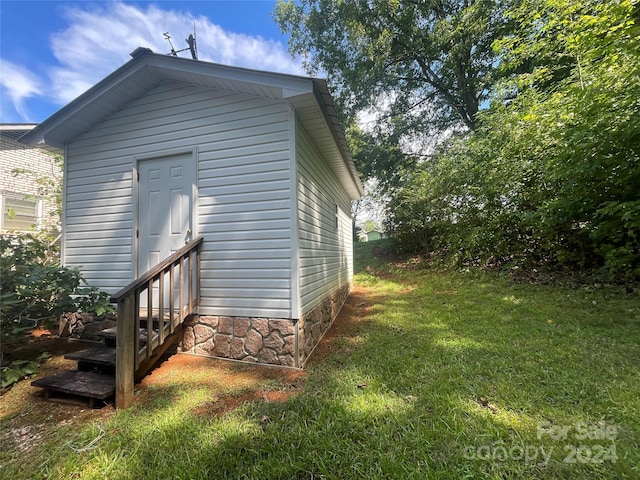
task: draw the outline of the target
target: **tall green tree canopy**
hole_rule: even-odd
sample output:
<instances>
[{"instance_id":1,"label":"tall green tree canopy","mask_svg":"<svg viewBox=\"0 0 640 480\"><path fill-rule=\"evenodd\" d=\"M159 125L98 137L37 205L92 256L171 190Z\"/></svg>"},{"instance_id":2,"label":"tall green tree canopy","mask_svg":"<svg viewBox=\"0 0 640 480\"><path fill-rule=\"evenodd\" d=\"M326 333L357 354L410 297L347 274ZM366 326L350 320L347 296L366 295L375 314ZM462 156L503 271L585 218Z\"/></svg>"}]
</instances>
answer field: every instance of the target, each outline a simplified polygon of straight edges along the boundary
<instances>
[{"instance_id":1,"label":"tall green tree canopy","mask_svg":"<svg viewBox=\"0 0 640 480\"><path fill-rule=\"evenodd\" d=\"M476 115L481 105L488 97L496 73L496 56L492 48L493 41L501 35L507 24L506 17L501 14L503 2L495 0L418 0L414 1L372 0L280 0L276 6L275 16L283 31L290 34L290 51L303 57L308 71L324 71L334 87L343 110L352 115L361 110L375 106L386 106L386 129L399 129L405 133L431 132L435 124L439 130L453 127L476 129Z\"/></svg>"},{"instance_id":2,"label":"tall green tree canopy","mask_svg":"<svg viewBox=\"0 0 640 480\"><path fill-rule=\"evenodd\" d=\"M491 105L478 115L480 129L466 137L449 142L428 162L419 166L393 200L391 222L406 244L420 250L447 250L465 261L500 261L505 259L595 269L608 278L627 280L640 277L640 21L637 2L630 0L581 0L518 0L508 12L518 29L496 42L505 69L509 71L493 94Z\"/></svg>"},{"instance_id":3,"label":"tall green tree canopy","mask_svg":"<svg viewBox=\"0 0 640 480\"><path fill-rule=\"evenodd\" d=\"M640 277L640 13L638 0L280 0L275 15L284 31L289 32L291 52L303 55L310 70L320 70L328 76L350 121L363 111L377 109L375 129L363 127L362 117L348 125L350 144L360 173L376 178L391 199L388 225L405 245L420 251L442 251L464 262L538 264L595 269L610 278L631 279ZM438 133L441 140L438 148L411 149Z\"/></svg>"}]
</instances>

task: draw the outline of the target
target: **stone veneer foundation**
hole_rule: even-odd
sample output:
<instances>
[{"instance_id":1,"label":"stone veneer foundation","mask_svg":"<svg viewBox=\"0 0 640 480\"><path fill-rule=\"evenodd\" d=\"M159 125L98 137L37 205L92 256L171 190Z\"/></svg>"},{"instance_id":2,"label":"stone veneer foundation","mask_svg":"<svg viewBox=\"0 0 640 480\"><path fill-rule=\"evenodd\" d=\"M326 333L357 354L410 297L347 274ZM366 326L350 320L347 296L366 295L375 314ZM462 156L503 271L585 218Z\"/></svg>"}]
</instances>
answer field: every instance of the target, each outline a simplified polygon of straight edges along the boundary
<instances>
[{"instance_id":1,"label":"stone veneer foundation","mask_svg":"<svg viewBox=\"0 0 640 480\"><path fill-rule=\"evenodd\" d=\"M180 348L182 352L214 357L227 358L241 361L302 368L312 352L339 312L350 291L351 285L346 285L328 297L298 320L292 319L195 315L185 321L185 329Z\"/></svg>"},{"instance_id":2,"label":"stone veneer foundation","mask_svg":"<svg viewBox=\"0 0 640 480\"><path fill-rule=\"evenodd\" d=\"M99 334L103 330L117 326L117 318L115 314L107 314L100 316L96 316L86 313L78 312L63 314L60 319L59 330L59 336L65 338L72 338L95 341L102 341L103 337Z\"/></svg>"}]
</instances>

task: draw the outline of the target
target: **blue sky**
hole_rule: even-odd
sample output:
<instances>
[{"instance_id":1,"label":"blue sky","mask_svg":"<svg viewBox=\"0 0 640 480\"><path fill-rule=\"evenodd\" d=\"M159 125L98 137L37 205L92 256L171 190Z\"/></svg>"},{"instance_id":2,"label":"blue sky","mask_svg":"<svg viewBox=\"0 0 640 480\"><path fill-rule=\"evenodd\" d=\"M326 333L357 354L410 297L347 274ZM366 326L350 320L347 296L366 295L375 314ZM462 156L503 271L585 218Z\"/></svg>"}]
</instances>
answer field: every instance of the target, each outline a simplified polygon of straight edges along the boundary
<instances>
[{"instance_id":1,"label":"blue sky","mask_svg":"<svg viewBox=\"0 0 640 480\"><path fill-rule=\"evenodd\" d=\"M201 60L240 66L299 74L304 74L299 59L292 59L287 52L286 39L271 16L276 0L141 1L52 1L0 0L0 123L38 123L130 59L129 54L140 45L161 53L168 53L170 48L162 33L169 31L176 49L186 47L185 39L196 24L198 53ZM189 52L182 52L181 56L189 57Z\"/></svg>"}]
</instances>

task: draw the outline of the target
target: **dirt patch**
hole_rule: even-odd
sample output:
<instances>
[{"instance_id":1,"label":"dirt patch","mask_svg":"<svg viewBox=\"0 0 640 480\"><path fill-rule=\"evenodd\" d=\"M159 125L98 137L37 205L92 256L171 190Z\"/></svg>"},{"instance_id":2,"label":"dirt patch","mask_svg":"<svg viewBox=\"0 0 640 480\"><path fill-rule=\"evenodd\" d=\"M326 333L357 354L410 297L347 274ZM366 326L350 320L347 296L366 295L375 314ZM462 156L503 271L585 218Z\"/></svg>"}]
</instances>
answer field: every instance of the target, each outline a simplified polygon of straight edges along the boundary
<instances>
[{"instance_id":1,"label":"dirt patch","mask_svg":"<svg viewBox=\"0 0 640 480\"><path fill-rule=\"evenodd\" d=\"M7 444L2 442L3 448L10 448L13 443L21 453L27 453L36 447L50 436L52 425L62 426L81 425L100 419L107 419L115 413L115 409L111 405L98 410L46 401L34 395L29 395L23 398L29 403L22 404L20 411L1 417L1 429L6 438L11 443Z\"/></svg>"},{"instance_id":2,"label":"dirt patch","mask_svg":"<svg viewBox=\"0 0 640 480\"><path fill-rule=\"evenodd\" d=\"M201 405L193 412L198 416L213 416L220 417L227 413L232 411L245 404L260 402L270 403L274 402L283 403L291 398L299 395L302 389L299 387L286 390L259 390L249 391L239 395L225 395L209 403Z\"/></svg>"},{"instance_id":3,"label":"dirt patch","mask_svg":"<svg viewBox=\"0 0 640 480\"><path fill-rule=\"evenodd\" d=\"M47 352L53 355L59 355L79 350L87 347L87 343L79 341L65 339L59 337L57 328L47 329L39 328L30 332L19 338L13 338L9 340L4 340L2 346L4 361L7 362L18 359L24 359L29 360L36 359L43 352Z\"/></svg>"},{"instance_id":4,"label":"dirt patch","mask_svg":"<svg viewBox=\"0 0 640 480\"><path fill-rule=\"evenodd\" d=\"M362 287L354 287L338 315L331 326L313 352L307 364L308 366L322 362L329 355L335 353L345 348L345 344L350 345L358 344L358 338L369 322L368 317L371 309L374 303L368 294L366 289Z\"/></svg>"},{"instance_id":5,"label":"dirt patch","mask_svg":"<svg viewBox=\"0 0 640 480\"><path fill-rule=\"evenodd\" d=\"M184 354L167 355L161 362L137 387L136 401L146 402L158 389L176 384L176 379L180 379L180 384L206 385L219 392L216 399L195 409L194 414L198 416L221 416L245 404L256 402L284 402L300 394L307 375L307 371L288 368L261 366ZM362 287L356 287L352 291L331 327L314 351L309 360L308 365L320 363L329 355L339 351L356 341L366 325L368 313L373 304ZM265 383L269 384L274 388L264 388Z\"/></svg>"},{"instance_id":6,"label":"dirt patch","mask_svg":"<svg viewBox=\"0 0 640 480\"><path fill-rule=\"evenodd\" d=\"M182 379L182 383L201 382L225 388L236 389L271 380L284 384L294 385L305 376L305 372L297 369L260 366L225 360L186 354L175 354L166 357L148 376L144 378L139 386L142 391L152 386L157 386L175 383L176 378Z\"/></svg>"},{"instance_id":7,"label":"dirt patch","mask_svg":"<svg viewBox=\"0 0 640 480\"><path fill-rule=\"evenodd\" d=\"M215 401L197 407L194 414L200 416L220 416L237 408L241 405L258 401L284 401L300 393L307 373L296 369L260 366L186 354L176 354L166 357L136 388L136 401L146 402L159 390L173 387L178 383L183 386L205 386L217 394Z\"/></svg>"},{"instance_id":8,"label":"dirt patch","mask_svg":"<svg viewBox=\"0 0 640 480\"><path fill-rule=\"evenodd\" d=\"M200 416L221 416L236 409L245 403L260 402L285 402L301 393L307 376L306 371L287 368L267 367L183 354L165 356L157 367L136 386L136 402L145 402L163 388L180 388L192 385L209 387L215 394L215 401L199 406L193 413ZM21 452L29 451L48 437L48 425L79 426L97 419L107 419L115 413L114 405L107 405L100 409L44 401L42 390L31 386L31 381L65 369L72 370L76 368L76 362L62 358L65 353L86 348L86 342L58 338L55 331L37 331L19 342L15 342L9 350L5 344L4 349L15 354L33 353L35 357L45 350L53 355L44 361L39 372L34 376L22 380L0 396L0 415L1 429L10 435L11 443L16 444ZM332 326L314 351L309 361L309 365L320 363L329 355L345 349L357 342L368 322L367 318L371 309L380 299L371 298L363 287L355 287Z\"/></svg>"}]
</instances>

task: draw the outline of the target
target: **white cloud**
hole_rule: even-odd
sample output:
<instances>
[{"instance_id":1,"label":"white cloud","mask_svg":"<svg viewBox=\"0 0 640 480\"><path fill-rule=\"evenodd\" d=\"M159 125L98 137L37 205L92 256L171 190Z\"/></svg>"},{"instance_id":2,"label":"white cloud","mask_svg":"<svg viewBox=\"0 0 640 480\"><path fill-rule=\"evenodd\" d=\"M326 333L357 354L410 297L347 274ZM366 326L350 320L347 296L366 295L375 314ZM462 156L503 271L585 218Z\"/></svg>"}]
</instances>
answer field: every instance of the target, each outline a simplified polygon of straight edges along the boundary
<instances>
[{"instance_id":1,"label":"white cloud","mask_svg":"<svg viewBox=\"0 0 640 480\"><path fill-rule=\"evenodd\" d=\"M61 104L67 103L130 59L129 54L139 46L147 47L158 53L166 53L171 49L163 36L163 32L170 32L174 46L178 50L187 46L184 40L191 33L195 20L197 31L197 46L200 60L204 60L239 66L299 74L303 73L300 63L292 61L283 44L272 40L226 31L203 16L195 17L189 13L149 6L145 9L129 4L112 2L98 6L85 2L82 7L73 5L67 9L65 14L69 25L65 30L53 34L51 38L51 48L60 65L50 68L51 88L50 93L55 101ZM187 51L182 56L190 56Z\"/></svg>"},{"instance_id":2,"label":"white cloud","mask_svg":"<svg viewBox=\"0 0 640 480\"><path fill-rule=\"evenodd\" d=\"M25 102L28 98L36 96L42 93L40 81L33 73L26 68L6 60L0 60L0 82L10 101L12 109L17 113L18 117L16 120L22 122L31 122L30 116L25 106ZM3 105L3 112L11 110ZM2 102L5 103L6 100L3 94Z\"/></svg>"}]
</instances>

